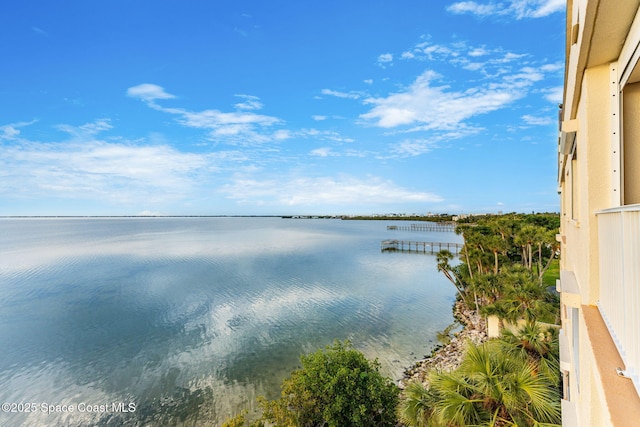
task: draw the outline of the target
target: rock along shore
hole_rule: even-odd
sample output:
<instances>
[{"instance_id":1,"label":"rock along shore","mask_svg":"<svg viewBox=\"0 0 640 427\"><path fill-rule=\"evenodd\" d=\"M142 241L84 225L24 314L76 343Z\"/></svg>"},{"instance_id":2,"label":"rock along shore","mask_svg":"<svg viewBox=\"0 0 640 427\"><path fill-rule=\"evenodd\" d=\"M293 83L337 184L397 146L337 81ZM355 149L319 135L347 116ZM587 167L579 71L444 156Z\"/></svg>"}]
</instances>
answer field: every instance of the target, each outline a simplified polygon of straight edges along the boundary
<instances>
[{"instance_id":1,"label":"rock along shore","mask_svg":"<svg viewBox=\"0 0 640 427\"><path fill-rule=\"evenodd\" d=\"M428 383L427 376L429 370L434 369L441 371L450 371L458 367L462 361L464 355L466 344L469 341L476 345L480 344L488 339L485 319L474 310L467 308L465 304L460 301L456 301L453 309L455 318L463 325L463 329L455 334L449 343L434 351L432 355L418 361L411 367L405 370L405 374L403 379L399 380L398 385L403 390L409 382L418 381L424 384Z\"/></svg>"}]
</instances>

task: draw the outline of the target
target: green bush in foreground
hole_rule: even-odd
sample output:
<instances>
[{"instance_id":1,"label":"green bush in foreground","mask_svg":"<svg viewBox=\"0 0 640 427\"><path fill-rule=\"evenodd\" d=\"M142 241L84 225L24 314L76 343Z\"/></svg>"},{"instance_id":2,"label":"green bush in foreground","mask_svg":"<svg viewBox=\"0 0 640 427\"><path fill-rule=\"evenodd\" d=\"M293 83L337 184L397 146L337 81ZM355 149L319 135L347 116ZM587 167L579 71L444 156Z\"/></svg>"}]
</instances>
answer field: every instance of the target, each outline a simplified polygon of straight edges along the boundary
<instances>
[{"instance_id":1,"label":"green bush in foreground","mask_svg":"<svg viewBox=\"0 0 640 427\"><path fill-rule=\"evenodd\" d=\"M293 372L290 377L284 380L280 398L273 401L262 400L263 419L280 427L304 427L325 426L332 427L369 426L390 427L396 424L395 412L398 401L398 389L391 381L380 374L377 360L372 362L366 359L362 353L354 349L348 341L344 343L336 341L333 345L301 357L302 368Z\"/></svg>"}]
</instances>

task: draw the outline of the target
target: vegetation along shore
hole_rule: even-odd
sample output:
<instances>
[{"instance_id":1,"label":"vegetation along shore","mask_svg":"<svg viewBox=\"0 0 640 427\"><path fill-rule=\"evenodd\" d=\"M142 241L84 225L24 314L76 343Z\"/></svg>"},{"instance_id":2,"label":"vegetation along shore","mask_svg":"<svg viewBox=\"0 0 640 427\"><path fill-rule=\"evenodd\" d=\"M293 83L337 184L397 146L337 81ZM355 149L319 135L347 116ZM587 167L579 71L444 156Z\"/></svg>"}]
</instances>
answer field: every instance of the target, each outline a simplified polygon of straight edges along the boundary
<instances>
[{"instance_id":1,"label":"vegetation along shore","mask_svg":"<svg viewBox=\"0 0 640 427\"><path fill-rule=\"evenodd\" d=\"M338 342L301 359L302 367L283 382L281 398L272 401L260 400L262 415L260 419L249 422L243 413L227 420L222 427L311 426L347 427L352 426L440 426L444 427L481 426L560 426L560 384L558 339L559 303L554 287L556 277L559 247L555 237L559 226L559 216L555 214L508 214L469 217L459 221L455 229L465 240L457 262L453 262L454 255L444 249L437 254L438 269L457 290L457 299L453 308L455 320L463 327L451 336L455 324L440 334L441 345L429 356L408 368L397 385L380 374L378 361L369 361L348 343Z\"/></svg>"}]
</instances>

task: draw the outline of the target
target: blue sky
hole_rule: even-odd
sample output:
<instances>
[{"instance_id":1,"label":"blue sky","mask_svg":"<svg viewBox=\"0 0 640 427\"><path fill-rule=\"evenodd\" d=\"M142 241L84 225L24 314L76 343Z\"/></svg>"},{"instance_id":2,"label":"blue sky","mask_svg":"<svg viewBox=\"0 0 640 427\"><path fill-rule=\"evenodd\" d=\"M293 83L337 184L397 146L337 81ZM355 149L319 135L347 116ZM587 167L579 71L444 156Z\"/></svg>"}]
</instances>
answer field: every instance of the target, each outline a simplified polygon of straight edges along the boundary
<instances>
[{"instance_id":1,"label":"blue sky","mask_svg":"<svg viewBox=\"0 0 640 427\"><path fill-rule=\"evenodd\" d=\"M446 212L453 213L559 211L556 178L557 109L561 101L564 57L564 0L480 0L476 1L360 0L338 1L248 0L60 1L9 0L3 4L0 27L0 215L126 215L143 214L236 215L409 213Z\"/></svg>"}]
</instances>

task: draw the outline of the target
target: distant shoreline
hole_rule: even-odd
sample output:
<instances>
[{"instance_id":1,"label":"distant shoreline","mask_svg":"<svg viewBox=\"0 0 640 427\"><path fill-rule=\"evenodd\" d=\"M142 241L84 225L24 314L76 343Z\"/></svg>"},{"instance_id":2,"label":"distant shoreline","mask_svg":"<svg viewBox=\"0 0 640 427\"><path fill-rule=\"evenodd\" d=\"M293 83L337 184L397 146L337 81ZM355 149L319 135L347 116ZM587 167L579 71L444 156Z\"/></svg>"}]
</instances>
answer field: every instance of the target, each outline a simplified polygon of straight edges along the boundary
<instances>
[{"instance_id":1,"label":"distant shoreline","mask_svg":"<svg viewBox=\"0 0 640 427\"><path fill-rule=\"evenodd\" d=\"M75 218L271 218L294 219L329 219L352 220L375 220L416 221L439 222L447 222L451 221L451 215L427 216L403 216L387 215L383 216L339 215L0 215L0 219L24 219Z\"/></svg>"},{"instance_id":2,"label":"distant shoreline","mask_svg":"<svg viewBox=\"0 0 640 427\"><path fill-rule=\"evenodd\" d=\"M236 217L265 218L285 218L280 215L7 215L5 216L0 216L0 219L13 218L224 218L226 217L231 218Z\"/></svg>"}]
</instances>

